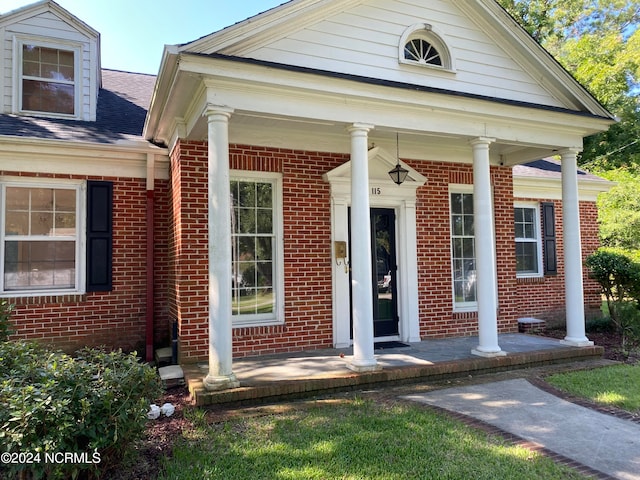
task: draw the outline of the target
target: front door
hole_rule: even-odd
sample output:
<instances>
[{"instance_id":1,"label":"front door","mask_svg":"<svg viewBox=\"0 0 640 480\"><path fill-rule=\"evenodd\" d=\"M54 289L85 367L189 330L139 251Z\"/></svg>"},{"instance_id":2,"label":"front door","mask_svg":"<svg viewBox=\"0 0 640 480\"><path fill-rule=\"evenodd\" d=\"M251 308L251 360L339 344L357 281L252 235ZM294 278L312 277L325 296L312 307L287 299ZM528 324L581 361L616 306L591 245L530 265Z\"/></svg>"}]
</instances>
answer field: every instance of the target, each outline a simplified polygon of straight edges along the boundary
<instances>
[{"instance_id":1,"label":"front door","mask_svg":"<svg viewBox=\"0 0 640 480\"><path fill-rule=\"evenodd\" d=\"M373 317L374 331L374 337L398 336L399 332L399 321L397 303L397 272L395 234L395 211L391 209L371 208L370 213L372 264Z\"/></svg>"}]
</instances>

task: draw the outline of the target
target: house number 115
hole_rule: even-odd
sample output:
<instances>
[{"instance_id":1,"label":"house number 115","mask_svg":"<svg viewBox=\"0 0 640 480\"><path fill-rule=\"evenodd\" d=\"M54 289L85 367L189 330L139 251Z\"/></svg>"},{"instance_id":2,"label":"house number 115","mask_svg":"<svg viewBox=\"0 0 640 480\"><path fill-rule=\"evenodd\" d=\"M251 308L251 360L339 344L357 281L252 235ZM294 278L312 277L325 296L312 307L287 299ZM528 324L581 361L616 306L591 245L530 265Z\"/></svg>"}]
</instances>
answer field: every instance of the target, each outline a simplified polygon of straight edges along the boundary
<instances>
[{"instance_id":1,"label":"house number 115","mask_svg":"<svg viewBox=\"0 0 640 480\"><path fill-rule=\"evenodd\" d=\"M371 190L371 195L381 195L382 193L381 188L379 187L372 187Z\"/></svg>"}]
</instances>

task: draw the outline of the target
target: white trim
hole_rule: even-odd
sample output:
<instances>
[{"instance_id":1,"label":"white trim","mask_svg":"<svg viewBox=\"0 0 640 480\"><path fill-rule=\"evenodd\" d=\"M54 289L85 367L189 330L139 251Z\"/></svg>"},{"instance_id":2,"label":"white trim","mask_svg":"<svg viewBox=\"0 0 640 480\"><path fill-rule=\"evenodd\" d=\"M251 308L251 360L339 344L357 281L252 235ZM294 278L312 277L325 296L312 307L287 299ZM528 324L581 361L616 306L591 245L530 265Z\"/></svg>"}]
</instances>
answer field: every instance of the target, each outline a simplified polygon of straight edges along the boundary
<instances>
[{"instance_id":1,"label":"white trim","mask_svg":"<svg viewBox=\"0 0 640 480\"><path fill-rule=\"evenodd\" d=\"M83 115L83 43L58 39L29 35L21 34L13 36L13 78L14 84L12 104L13 113L24 115L33 115L57 118L76 119L82 119ZM36 46L68 51L72 51L74 55L74 115L52 112L47 112L26 110L22 108L23 53L23 46L26 44L32 44Z\"/></svg>"},{"instance_id":2,"label":"white trim","mask_svg":"<svg viewBox=\"0 0 640 480\"><path fill-rule=\"evenodd\" d=\"M75 239L76 243L75 260L75 288L65 289L50 289L18 291L14 290L4 291L5 225L5 209L0 207L0 294L8 298L19 297L32 297L73 294L85 294L86 280L86 189L86 182L77 180L61 180L45 178L40 179L2 176L0 180L0 196L2 205L6 205L5 196L7 186L15 186L23 188L32 187L38 188L47 187L63 189L67 188L76 190L76 228Z\"/></svg>"},{"instance_id":3,"label":"white trim","mask_svg":"<svg viewBox=\"0 0 640 480\"><path fill-rule=\"evenodd\" d=\"M449 226L449 245L451 276L451 302L453 313L470 312L478 312L478 302L456 302L455 299L454 272L454 267L453 263L454 259L453 250L452 212L451 197L452 194L474 194L474 188L473 184L449 184L448 189L448 198L449 214L448 218ZM474 246L475 244L475 228L474 230Z\"/></svg>"},{"instance_id":4,"label":"white trim","mask_svg":"<svg viewBox=\"0 0 640 480\"><path fill-rule=\"evenodd\" d=\"M520 239L514 236L514 246L519 241L521 242L536 243L537 259L537 272L533 273L518 273L516 268L516 278L540 278L544 276L542 252L542 230L541 225L542 221L541 216L540 202L529 202L515 201L513 207L514 208L522 208L533 209L535 213L534 216L535 240L522 238ZM515 225L515 218L514 220L514 227Z\"/></svg>"},{"instance_id":5,"label":"white trim","mask_svg":"<svg viewBox=\"0 0 640 480\"><path fill-rule=\"evenodd\" d=\"M61 174L92 175L111 177L146 178L147 173L146 164L147 155L152 154L156 156L155 169L155 178L167 180L169 176L169 162L167 150L153 145L145 141L123 141L112 144L101 144L85 142L71 142L63 140L38 139L0 135L0 170L17 172Z\"/></svg>"},{"instance_id":6,"label":"white trim","mask_svg":"<svg viewBox=\"0 0 640 480\"><path fill-rule=\"evenodd\" d=\"M403 167L409 170L407 180L400 186L394 184L386 173L395 165L396 159L379 146L369 150L370 175L369 180L370 195L369 199L371 208L387 208L394 209L396 216L396 254L398 269L397 279L398 283L397 293L398 297L399 335L392 338L407 342L420 342L419 306L418 297L417 244L416 199L418 188L426 183L427 179L418 172L402 162ZM351 168L349 161L322 175L324 180L331 184L331 241L348 241L348 211L351 201ZM347 348L351 345L350 332L350 290L348 269L335 258L335 252L332 247L333 344L335 348ZM380 170L385 176L375 176Z\"/></svg>"},{"instance_id":7,"label":"white trim","mask_svg":"<svg viewBox=\"0 0 640 480\"><path fill-rule=\"evenodd\" d=\"M513 175L513 182L514 198L536 198L550 200L562 200L562 185L560 176L554 178L527 176L519 176ZM607 192L615 186L615 182L608 181L604 179L582 179L578 178L578 185L579 201L596 202L600 193Z\"/></svg>"},{"instance_id":8,"label":"white trim","mask_svg":"<svg viewBox=\"0 0 640 480\"><path fill-rule=\"evenodd\" d=\"M451 52L439 31L430 24L426 23L413 24L404 30L398 45L398 60L400 64L418 66L422 68L431 68L438 71L442 71L455 74L455 60ZM437 51L441 59L442 66L408 60L404 57L404 52L406 44L413 39L421 39L426 41L432 45Z\"/></svg>"},{"instance_id":9,"label":"white trim","mask_svg":"<svg viewBox=\"0 0 640 480\"><path fill-rule=\"evenodd\" d=\"M275 301L275 314L232 315L232 328L242 328L260 326L280 325L284 323L284 251L283 186L283 177L281 173L240 170L230 170L230 181L239 181L246 180L251 182L266 181L273 185L273 223L274 230L273 237L276 241L275 252L275 283L274 287Z\"/></svg>"}]
</instances>

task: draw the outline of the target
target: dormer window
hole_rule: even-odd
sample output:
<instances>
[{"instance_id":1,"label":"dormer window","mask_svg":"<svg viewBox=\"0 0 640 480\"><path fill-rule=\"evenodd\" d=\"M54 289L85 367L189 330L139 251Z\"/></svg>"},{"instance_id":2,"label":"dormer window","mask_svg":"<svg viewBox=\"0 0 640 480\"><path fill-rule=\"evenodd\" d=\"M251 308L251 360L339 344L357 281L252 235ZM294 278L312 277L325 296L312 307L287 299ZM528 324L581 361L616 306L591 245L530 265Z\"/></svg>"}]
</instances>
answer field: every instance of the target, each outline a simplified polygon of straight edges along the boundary
<instances>
[{"instance_id":1,"label":"dormer window","mask_svg":"<svg viewBox=\"0 0 640 480\"><path fill-rule=\"evenodd\" d=\"M13 81L12 110L15 114L36 115L69 119L88 119L87 114L92 115L94 105L87 104L87 93L94 89L82 89L88 85L82 80L88 78L91 86L98 79L87 76L87 69L83 67L89 57L84 54L86 44L76 41L22 34L14 36L13 61ZM89 105L91 110L86 109Z\"/></svg>"},{"instance_id":2,"label":"dormer window","mask_svg":"<svg viewBox=\"0 0 640 480\"><path fill-rule=\"evenodd\" d=\"M399 45L399 59L400 63L432 67L448 71L453 71L453 59L450 52L442 38L434 29L430 24L416 24L407 28L401 37Z\"/></svg>"},{"instance_id":3,"label":"dormer window","mask_svg":"<svg viewBox=\"0 0 640 480\"><path fill-rule=\"evenodd\" d=\"M24 43L22 47L22 79L21 110L26 111L70 115L75 115L75 68L74 51L35 45Z\"/></svg>"}]
</instances>

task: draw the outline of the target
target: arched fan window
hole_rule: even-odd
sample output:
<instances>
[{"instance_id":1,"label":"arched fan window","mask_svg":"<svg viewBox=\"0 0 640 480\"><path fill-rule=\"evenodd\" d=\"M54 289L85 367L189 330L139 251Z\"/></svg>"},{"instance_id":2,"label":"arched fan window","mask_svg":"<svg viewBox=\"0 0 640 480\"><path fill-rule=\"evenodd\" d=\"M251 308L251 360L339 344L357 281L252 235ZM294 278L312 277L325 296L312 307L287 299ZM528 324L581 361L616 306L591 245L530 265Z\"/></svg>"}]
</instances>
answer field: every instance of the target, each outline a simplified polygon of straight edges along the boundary
<instances>
[{"instance_id":1,"label":"arched fan window","mask_svg":"<svg viewBox=\"0 0 640 480\"><path fill-rule=\"evenodd\" d=\"M404 51L404 56L405 60L414 61L420 63L442 66L442 59L440 54L436 48L429 42L421 38L411 39L405 46Z\"/></svg>"},{"instance_id":2,"label":"arched fan window","mask_svg":"<svg viewBox=\"0 0 640 480\"><path fill-rule=\"evenodd\" d=\"M453 71L453 59L450 51L440 35L434 31L433 27L429 24L418 24L413 25L406 29L401 38L399 45L399 59L400 63L421 65L425 66L438 68L449 71Z\"/></svg>"}]
</instances>

